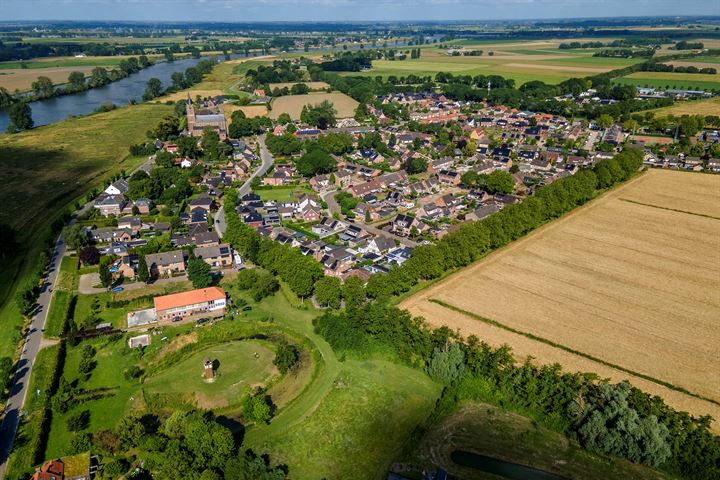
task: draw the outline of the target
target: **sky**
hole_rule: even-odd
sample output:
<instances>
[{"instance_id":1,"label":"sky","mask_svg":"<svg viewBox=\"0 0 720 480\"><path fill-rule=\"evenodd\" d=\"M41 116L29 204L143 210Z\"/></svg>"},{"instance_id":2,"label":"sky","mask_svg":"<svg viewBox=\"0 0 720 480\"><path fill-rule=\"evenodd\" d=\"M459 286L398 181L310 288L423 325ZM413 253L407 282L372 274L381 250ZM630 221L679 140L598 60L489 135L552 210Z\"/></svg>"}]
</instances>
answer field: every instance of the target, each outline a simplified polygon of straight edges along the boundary
<instances>
[{"instance_id":1,"label":"sky","mask_svg":"<svg viewBox=\"0 0 720 480\"><path fill-rule=\"evenodd\" d=\"M325 21L458 20L572 18L659 15L720 15L720 0L448 0L0 0L0 20L115 20L166 21Z\"/></svg>"}]
</instances>

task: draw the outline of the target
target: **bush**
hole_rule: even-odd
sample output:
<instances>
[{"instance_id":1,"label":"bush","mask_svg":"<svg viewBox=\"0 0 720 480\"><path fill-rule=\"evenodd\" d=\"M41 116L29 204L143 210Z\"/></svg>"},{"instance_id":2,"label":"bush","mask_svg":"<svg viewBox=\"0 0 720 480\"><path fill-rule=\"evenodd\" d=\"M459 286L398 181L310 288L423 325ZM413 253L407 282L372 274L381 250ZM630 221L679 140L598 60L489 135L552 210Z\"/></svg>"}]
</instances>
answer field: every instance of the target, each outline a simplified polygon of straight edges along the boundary
<instances>
[{"instance_id":1,"label":"bush","mask_svg":"<svg viewBox=\"0 0 720 480\"><path fill-rule=\"evenodd\" d=\"M278 367L279 371L283 374L287 373L291 369L296 365L299 359L299 353L297 347L287 343L283 338L279 343L275 358L273 364Z\"/></svg>"},{"instance_id":2,"label":"bush","mask_svg":"<svg viewBox=\"0 0 720 480\"><path fill-rule=\"evenodd\" d=\"M254 300L258 302L264 298L271 295L277 291L279 287L277 280L269 272L258 269L246 269L239 272L237 280L238 287L243 290L249 290Z\"/></svg>"}]
</instances>

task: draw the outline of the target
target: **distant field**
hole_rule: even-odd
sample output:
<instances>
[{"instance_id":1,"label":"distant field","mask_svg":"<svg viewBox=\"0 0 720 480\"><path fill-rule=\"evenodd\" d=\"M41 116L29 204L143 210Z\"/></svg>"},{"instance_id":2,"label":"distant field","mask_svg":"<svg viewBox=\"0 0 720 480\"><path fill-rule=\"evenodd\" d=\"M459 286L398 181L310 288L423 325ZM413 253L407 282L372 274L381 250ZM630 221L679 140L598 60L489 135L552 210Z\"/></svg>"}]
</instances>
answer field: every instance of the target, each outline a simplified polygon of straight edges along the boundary
<instances>
[{"instance_id":1,"label":"distant field","mask_svg":"<svg viewBox=\"0 0 720 480\"><path fill-rule=\"evenodd\" d=\"M337 118L346 118L354 116L355 110L358 106L358 102L343 93L337 92L331 93L313 93L305 95L294 95L284 96L274 99L272 105L271 118L277 118L282 113L287 113L295 120L299 119L303 105L316 105L326 100L332 102L337 112Z\"/></svg>"},{"instance_id":2,"label":"distant field","mask_svg":"<svg viewBox=\"0 0 720 480\"><path fill-rule=\"evenodd\" d=\"M24 66L28 69L41 69L57 67L76 67L113 66L119 64L120 61L126 57L122 56L102 57L84 57L80 58L74 57L54 57L40 58L24 61L16 61L0 62L0 70L9 69L20 69Z\"/></svg>"},{"instance_id":3,"label":"distant field","mask_svg":"<svg viewBox=\"0 0 720 480\"><path fill-rule=\"evenodd\" d=\"M720 316L720 252L717 247L720 236L720 176L653 170L569 215L419 293L400 304L416 315L423 315L432 325L446 325L467 335L474 334L492 344L510 343L519 359L530 354L543 363L559 362L572 371L592 371L616 381L627 378L644 390L662 396L671 406L697 414L711 414L717 419L720 415L720 402L720 383L712 381L720 369L720 330L717 321ZM667 385L685 389L709 401L671 389ZM487 320L498 322L501 326L490 324Z\"/></svg>"},{"instance_id":4,"label":"distant field","mask_svg":"<svg viewBox=\"0 0 720 480\"><path fill-rule=\"evenodd\" d=\"M692 74L661 72L637 72L627 76L612 80L617 83L658 88L693 89L711 90L720 89L720 74Z\"/></svg>"},{"instance_id":5,"label":"distant field","mask_svg":"<svg viewBox=\"0 0 720 480\"><path fill-rule=\"evenodd\" d=\"M290 88L294 85L299 83L303 83L308 86L309 89L314 90L320 90L325 89L331 86L325 82L285 82L283 83L273 83L269 85L271 90L278 89L286 88Z\"/></svg>"},{"instance_id":6,"label":"distant field","mask_svg":"<svg viewBox=\"0 0 720 480\"><path fill-rule=\"evenodd\" d=\"M656 116L677 115L720 115L720 97L715 97L706 100L679 102L674 105L654 110L652 110Z\"/></svg>"},{"instance_id":7,"label":"distant field","mask_svg":"<svg viewBox=\"0 0 720 480\"><path fill-rule=\"evenodd\" d=\"M480 49L484 52L482 56L447 56L445 50L433 49L423 50L421 58L413 60L407 59L403 61L379 60L373 62L373 69L361 74L369 76L380 76L434 75L440 72L447 72L459 75L498 75L515 80L518 85L534 80L538 80L551 84L555 84L572 77L584 77L626 66L637 62L639 60L593 57L594 50L557 50L557 42L528 42L519 44L482 44L474 46L466 46L466 49ZM539 48L531 49L537 43ZM493 50L493 57L487 54Z\"/></svg>"},{"instance_id":8,"label":"distant field","mask_svg":"<svg viewBox=\"0 0 720 480\"><path fill-rule=\"evenodd\" d=\"M153 38L149 37L122 37L118 36L104 37L94 37L88 36L59 38L59 37L48 38L28 37L23 38L23 43L90 43L129 44L169 44L178 43L182 44L191 43L186 41L184 36L173 36Z\"/></svg>"},{"instance_id":9,"label":"distant field","mask_svg":"<svg viewBox=\"0 0 720 480\"><path fill-rule=\"evenodd\" d=\"M233 111L241 110L245 113L246 117L251 118L263 116L267 116L268 112L266 105L256 105L240 106L228 104L223 105L223 111L230 122L230 117Z\"/></svg>"},{"instance_id":10,"label":"distant field","mask_svg":"<svg viewBox=\"0 0 720 480\"><path fill-rule=\"evenodd\" d=\"M52 67L40 69L36 68L28 69L0 69L0 87L4 87L11 93L17 90L22 91L26 91L32 89L32 83L36 81L39 76L45 76L51 79L54 84L67 83L70 72L79 71L88 76L94 67Z\"/></svg>"}]
</instances>

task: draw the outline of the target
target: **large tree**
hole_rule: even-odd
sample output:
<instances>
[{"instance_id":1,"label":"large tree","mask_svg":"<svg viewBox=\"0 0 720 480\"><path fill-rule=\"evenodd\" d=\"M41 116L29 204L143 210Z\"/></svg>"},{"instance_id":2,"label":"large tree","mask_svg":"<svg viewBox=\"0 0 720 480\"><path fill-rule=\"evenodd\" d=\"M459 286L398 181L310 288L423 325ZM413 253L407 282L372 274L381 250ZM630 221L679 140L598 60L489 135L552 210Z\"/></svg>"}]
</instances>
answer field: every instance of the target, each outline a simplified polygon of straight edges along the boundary
<instances>
[{"instance_id":1,"label":"large tree","mask_svg":"<svg viewBox=\"0 0 720 480\"><path fill-rule=\"evenodd\" d=\"M296 163L296 167L299 173L305 176L309 177L320 174L330 173L336 169L336 163L332 156L331 156L321 148L316 148L303 155Z\"/></svg>"},{"instance_id":2,"label":"large tree","mask_svg":"<svg viewBox=\"0 0 720 480\"><path fill-rule=\"evenodd\" d=\"M324 276L316 282L314 292L315 298L320 305L328 306L332 308L339 308L341 300L341 281L335 277Z\"/></svg>"},{"instance_id":3,"label":"large tree","mask_svg":"<svg viewBox=\"0 0 720 480\"><path fill-rule=\"evenodd\" d=\"M157 78L150 78L147 83L146 91L143 94L143 100L147 101L158 97L162 95L162 85L161 81Z\"/></svg>"},{"instance_id":4,"label":"large tree","mask_svg":"<svg viewBox=\"0 0 720 480\"><path fill-rule=\"evenodd\" d=\"M512 192L515 184L512 176L509 172L502 170L496 170L489 174L487 181L487 188L490 193L503 193L507 194Z\"/></svg>"},{"instance_id":5,"label":"large tree","mask_svg":"<svg viewBox=\"0 0 720 480\"><path fill-rule=\"evenodd\" d=\"M32 128L34 124L31 113L31 110L27 102L19 102L11 105L9 111L10 122L7 130L9 133L13 133Z\"/></svg>"},{"instance_id":6,"label":"large tree","mask_svg":"<svg viewBox=\"0 0 720 480\"><path fill-rule=\"evenodd\" d=\"M146 282L150 279L150 274L145 255L140 255L138 260L137 273L137 277L139 281Z\"/></svg>"},{"instance_id":7,"label":"large tree","mask_svg":"<svg viewBox=\"0 0 720 480\"><path fill-rule=\"evenodd\" d=\"M324 130L329 127L335 125L337 112L332 103L326 100L317 105L305 105L302 110L301 115L301 121Z\"/></svg>"},{"instance_id":8,"label":"large tree","mask_svg":"<svg viewBox=\"0 0 720 480\"><path fill-rule=\"evenodd\" d=\"M195 258L188 261L188 278L192 283L195 288L204 288L209 286L212 284L213 278L211 272L211 266L201 259Z\"/></svg>"},{"instance_id":9,"label":"large tree","mask_svg":"<svg viewBox=\"0 0 720 480\"><path fill-rule=\"evenodd\" d=\"M52 81L49 77L45 76L39 76L36 81L32 83L32 89L36 96L40 98L48 98L54 96L55 92L54 87Z\"/></svg>"}]
</instances>

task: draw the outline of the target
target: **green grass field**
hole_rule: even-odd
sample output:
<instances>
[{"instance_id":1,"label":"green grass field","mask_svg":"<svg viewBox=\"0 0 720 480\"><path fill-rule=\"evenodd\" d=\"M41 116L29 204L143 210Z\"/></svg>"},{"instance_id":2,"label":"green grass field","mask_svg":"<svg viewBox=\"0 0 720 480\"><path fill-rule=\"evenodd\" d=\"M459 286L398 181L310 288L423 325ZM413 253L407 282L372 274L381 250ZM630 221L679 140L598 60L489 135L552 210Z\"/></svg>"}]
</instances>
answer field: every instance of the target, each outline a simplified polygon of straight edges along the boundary
<instances>
[{"instance_id":1,"label":"green grass field","mask_svg":"<svg viewBox=\"0 0 720 480\"><path fill-rule=\"evenodd\" d=\"M89 57L77 58L67 57L60 59L36 59L25 61L14 61L0 62L0 70L5 69L18 69L22 68L35 69L39 69L59 67L93 67L98 66L109 67L118 65L124 57Z\"/></svg>"},{"instance_id":2,"label":"green grass field","mask_svg":"<svg viewBox=\"0 0 720 480\"><path fill-rule=\"evenodd\" d=\"M264 384L278 372L272 363L275 355L267 342L253 341L233 341L199 350L166 370L148 378L143 387L149 393L168 394L172 396L185 397L188 401L206 409L215 409L237 404L242 397L247 387ZM203 363L206 358L219 363L213 383L206 382L203 377Z\"/></svg>"},{"instance_id":3,"label":"green grass field","mask_svg":"<svg viewBox=\"0 0 720 480\"><path fill-rule=\"evenodd\" d=\"M5 334L0 336L0 356L12 356L19 338L15 332L22 324L22 318L14 302L10 301L17 285L21 284L34 268L44 238L41 234L56 217L73 201L114 173L124 169L129 172L144 161L145 157L127 157L128 145L145 140L145 131L173 110L171 106L147 104L117 109L111 112L72 119L13 135L0 134L0 156L3 160L3 168L0 172L0 223L6 223L15 228L23 249L0 273L0 327Z\"/></svg>"},{"instance_id":4,"label":"green grass field","mask_svg":"<svg viewBox=\"0 0 720 480\"><path fill-rule=\"evenodd\" d=\"M643 87L647 86L656 88L685 89L716 90L720 89L720 75L700 74L691 74L660 72L638 72L628 76L619 78L612 80L616 83L635 85Z\"/></svg>"},{"instance_id":5,"label":"green grass field","mask_svg":"<svg viewBox=\"0 0 720 480\"><path fill-rule=\"evenodd\" d=\"M286 202L294 200L298 194L305 193L309 194L313 192L306 187L296 186L288 186L286 187L281 187L269 189L262 189L254 190L261 198L264 201L274 200L280 202Z\"/></svg>"},{"instance_id":6,"label":"green grass field","mask_svg":"<svg viewBox=\"0 0 720 480\"><path fill-rule=\"evenodd\" d=\"M593 50L575 51L544 48L540 49L521 48L516 45L509 45L498 50L495 56L486 55L473 57L455 56L447 56L442 50L424 50L421 59L407 59L403 61L377 60L373 62L373 69L361 74L367 76L406 76L412 74L423 76L446 72L458 75L498 75L515 80L517 86L530 81L539 80L549 84L556 84L572 77L584 77L637 63L639 59L624 59L592 57Z\"/></svg>"}]
</instances>

